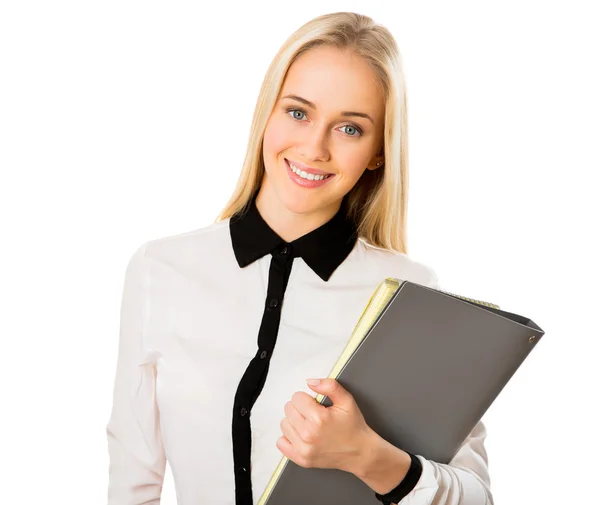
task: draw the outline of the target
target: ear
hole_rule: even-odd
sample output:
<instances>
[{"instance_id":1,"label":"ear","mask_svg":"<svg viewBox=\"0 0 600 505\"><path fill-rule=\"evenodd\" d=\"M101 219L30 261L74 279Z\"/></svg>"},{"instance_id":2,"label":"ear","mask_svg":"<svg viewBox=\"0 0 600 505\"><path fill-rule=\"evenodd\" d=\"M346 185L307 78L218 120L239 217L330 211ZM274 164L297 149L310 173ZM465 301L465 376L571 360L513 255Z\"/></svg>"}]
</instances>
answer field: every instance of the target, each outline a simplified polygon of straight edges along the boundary
<instances>
[{"instance_id":1,"label":"ear","mask_svg":"<svg viewBox=\"0 0 600 505\"><path fill-rule=\"evenodd\" d=\"M376 156L369 164L366 168L367 170L371 170L372 171L382 167L384 163L384 157L382 156Z\"/></svg>"}]
</instances>

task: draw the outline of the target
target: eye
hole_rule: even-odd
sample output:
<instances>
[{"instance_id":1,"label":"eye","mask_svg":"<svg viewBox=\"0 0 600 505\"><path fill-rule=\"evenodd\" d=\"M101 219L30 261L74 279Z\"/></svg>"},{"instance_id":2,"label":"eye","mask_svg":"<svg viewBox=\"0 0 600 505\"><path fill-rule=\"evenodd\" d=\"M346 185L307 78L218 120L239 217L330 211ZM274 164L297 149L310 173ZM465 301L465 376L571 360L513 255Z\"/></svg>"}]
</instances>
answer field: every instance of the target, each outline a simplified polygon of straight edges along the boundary
<instances>
[{"instance_id":1,"label":"eye","mask_svg":"<svg viewBox=\"0 0 600 505\"><path fill-rule=\"evenodd\" d=\"M297 112L301 113L301 115L306 113L302 110L300 109L296 109L290 108L292 109L287 109L287 111L285 111L289 114L291 112ZM297 117L291 116L295 119L301 120L301 117Z\"/></svg>"},{"instance_id":2,"label":"eye","mask_svg":"<svg viewBox=\"0 0 600 505\"><path fill-rule=\"evenodd\" d=\"M349 136L360 137L363 133L362 129L356 125L352 124L348 124L341 127L344 128L349 128L355 132L355 133L346 134ZM297 108L288 108L286 111L288 114L297 112L300 113L300 117L292 115L292 118L296 120L302 120L302 115L305 115L305 111L301 109Z\"/></svg>"},{"instance_id":3,"label":"eye","mask_svg":"<svg viewBox=\"0 0 600 505\"><path fill-rule=\"evenodd\" d=\"M352 134L349 136L361 136L362 134L362 130L356 126L349 124L350 125L345 125L341 128L350 128L356 132L359 134L357 135Z\"/></svg>"}]
</instances>

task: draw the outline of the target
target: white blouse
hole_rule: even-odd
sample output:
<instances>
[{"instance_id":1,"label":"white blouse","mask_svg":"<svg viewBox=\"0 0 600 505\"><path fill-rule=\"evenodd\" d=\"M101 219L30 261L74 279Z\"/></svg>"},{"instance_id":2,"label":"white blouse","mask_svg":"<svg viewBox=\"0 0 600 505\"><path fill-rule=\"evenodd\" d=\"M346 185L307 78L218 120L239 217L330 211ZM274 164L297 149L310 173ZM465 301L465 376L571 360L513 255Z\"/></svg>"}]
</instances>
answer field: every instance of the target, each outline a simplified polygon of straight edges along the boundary
<instances>
[{"instance_id":1,"label":"white blouse","mask_svg":"<svg viewBox=\"0 0 600 505\"><path fill-rule=\"evenodd\" d=\"M271 260L277 252L266 254L241 267L232 243L229 218L200 229L143 243L132 256L126 269L120 316L120 331L112 411L106 429L110 462L108 496L109 505L159 504L167 459L171 468L179 505L235 505L236 465L232 436L232 418L237 414L234 400L242 377L259 350L256 339L269 303L267 296ZM256 504L283 455L276 446L285 404L297 390L317 396L304 382L309 377L327 377L345 345L371 294L385 277L396 277L439 289L434 271L404 254L376 248L359 238L326 281L300 256L291 261L285 297L279 307L279 324L275 348L260 355L269 359L268 373L260 394L251 408L251 470L252 504ZM403 505L493 505L484 442L487 431L480 420L450 464L441 464L418 455L423 467L421 478L412 491L399 502Z\"/></svg>"}]
</instances>

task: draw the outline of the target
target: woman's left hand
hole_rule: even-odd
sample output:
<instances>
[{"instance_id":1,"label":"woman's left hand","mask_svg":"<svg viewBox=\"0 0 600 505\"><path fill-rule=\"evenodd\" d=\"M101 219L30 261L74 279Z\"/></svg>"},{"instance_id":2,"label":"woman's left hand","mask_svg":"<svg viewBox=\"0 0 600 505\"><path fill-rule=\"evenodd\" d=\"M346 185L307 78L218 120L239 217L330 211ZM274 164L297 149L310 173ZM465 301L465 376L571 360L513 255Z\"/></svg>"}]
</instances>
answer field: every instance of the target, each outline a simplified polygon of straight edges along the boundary
<instances>
[{"instance_id":1,"label":"woman's left hand","mask_svg":"<svg viewBox=\"0 0 600 505\"><path fill-rule=\"evenodd\" d=\"M280 424L283 434L277 441L277 447L288 459L305 468L334 468L354 473L361 460L364 449L372 433L352 395L334 379L325 378L317 385L308 384L311 389L330 398L334 404L328 408L320 404L311 396L304 392L296 392L285 406L285 415Z\"/></svg>"}]
</instances>

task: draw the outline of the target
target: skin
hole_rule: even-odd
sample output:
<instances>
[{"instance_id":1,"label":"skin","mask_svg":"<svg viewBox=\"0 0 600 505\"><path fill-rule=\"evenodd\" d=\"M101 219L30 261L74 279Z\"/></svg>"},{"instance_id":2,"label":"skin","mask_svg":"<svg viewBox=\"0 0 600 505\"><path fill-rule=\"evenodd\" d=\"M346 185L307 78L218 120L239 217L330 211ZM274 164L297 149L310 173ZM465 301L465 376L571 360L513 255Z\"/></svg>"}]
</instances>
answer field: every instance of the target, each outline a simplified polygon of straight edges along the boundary
<instances>
[{"instance_id":1,"label":"skin","mask_svg":"<svg viewBox=\"0 0 600 505\"><path fill-rule=\"evenodd\" d=\"M282 454L295 463L305 468L334 468L352 473L377 493L386 494L396 487L405 477L410 467L411 459L409 454L385 440L367 425L361 412L352 395L334 379L322 378L318 386L307 384L316 392L328 396L333 402L332 406L326 407L317 403L313 397L302 391L295 392L284 407L285 415L280 424L283 435L277 440L276 445Z\"/></svg>"},{"instance_id":2,"label":"skin","mask_svg":"<svg viewBox=\"0 0 600 505\"><path fill-rule=\"evenodd\" d=\"M304 53L290 68L265 130L263 146L265 173L257 199L257 208L269 226L285 240L291 242L329 221L339 209L343 198L354 186L366 170L376 170L385 159L377 154L382 151L384 120L384 97L372 70L365 60L349 51L320 46ZM333 379L323 378L318 386L310 386L315 392L326 394L334 402L332 407L324 407L303 391L296 391L284 407L285 416L281 422L282 435L276 445L284 456L302 467L335 468L353 473L376 492L385 494L398 485L408 471L411 462L408 454L384 440L367 425L352 395ZM334 174L328 183L318 188L303 188L289 178L284 158ZM369 115L373 122L364 117L344 117L342 111L358 111ZM296 95L315 103L315 109L285 95Z\"/></svg>"},{"instance_id":3,"label":"skin","mask_svg":"<svg viewBox=\"0 0 600 505\"><path fill-rule=\"evenodd\" d=\"M354 186L366 169L376 170L378 161L383 162L383 157L376 154L382 149L384 122L384 96L371 68L364 59L351 52L329 47L316 47L305 53L293 63L289 70L265 130L263 146L265 173L257 199L257 207L267 223L285 240L289 242L319 227L331 219L339 209L343 198ZM321 188L303 188L289 178L285 164L286 158L335 175ZM355 111L368 114L374 121L361 117L345 117L340 114L344 111ZM312 109L299 101L285 97L290 94L300 96L315 104L316 108ZM363 130L361 134L353 125Z\"/></svg>"}]
</instances>

